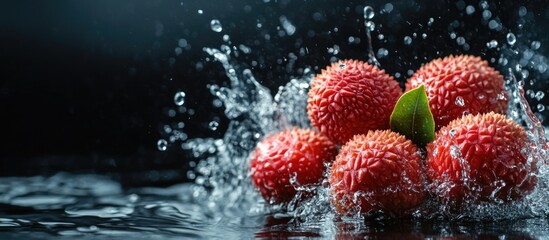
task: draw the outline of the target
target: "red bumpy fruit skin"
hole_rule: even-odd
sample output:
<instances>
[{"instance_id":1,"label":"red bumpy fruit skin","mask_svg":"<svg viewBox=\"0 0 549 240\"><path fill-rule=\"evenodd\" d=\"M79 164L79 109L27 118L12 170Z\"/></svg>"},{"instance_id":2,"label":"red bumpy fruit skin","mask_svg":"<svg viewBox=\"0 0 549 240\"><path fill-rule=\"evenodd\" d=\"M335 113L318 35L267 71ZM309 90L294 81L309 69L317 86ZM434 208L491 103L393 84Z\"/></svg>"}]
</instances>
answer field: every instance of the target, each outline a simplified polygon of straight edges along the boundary
<instances>
[{"instance_id":1,"label":"red bumpy fruit skin","mask_svg":"<svg viewBox=\"0 0 549 240\"><path fill-rule=\"evenodd\" d=\"M331 162L337 154L337 147L326 137L312 130L295 128L270 135L263 139L257 146L251 157L251 173L252 181L266 201L270 203L282 203L291 201L296 194L295 187L311 184L318 184L324 177L324 172L326 168L325 163ZM295 176L296 183L290 184L290 177Z\"/></svg>"},{"instance_id":2,"label":"red bumpy fruit skin","mask_svg":"<svg viewBox=\"0 0 549 240\"><path fill-rule=\"evenodd\" d=\"M408 81L406 85L406 90L410 90L422 84L425 86L429 101L430 108L435 120L437 130L446 125L451 121L460 117L464 114L468 113L472 114L493 112L500 113L505 113L507 106L507 94L504 88L504 78L498 71L488 65L488 62L483 60L479 57L464 55L457 56L449 56L442 59L436 59L428 63L419 69Z\"/></svg>"},{"instance_id":3,"label":"red bumpy fruit skin","mask_svg":"<svg viewBox=\"0 0 549 240\"><path fill-rule=\"evenodd\" d=\"M449 125L444 127L437 132L435 141L427 145L427 174L431 182L433 192L443 200L455 206L460 206L466 199L472 203L485 202L505 202L522 198L535 187L537 179L533 174L536 169L536 164L527 164L527 157L523 151L529 141L524 129L503 115L491 112L486 114L467 115L453 121Z\"/></svg>"},{"instance_id":4,"label":"red bumpy fruit skin","mask_svg":"<svg viewBox=\"0 0 549 240\"><path fill-rule=\"evenodd\" d=\"M383 70L364 62L355 60L343 60L330 65L314 78L309 93L307 111L312 124L336 144L343 144L356 134L365 134L368 130L385 129L389 128L389 117L402 91L397 81Z\"/></svg>"},{"instance_id":5,"label":"red bumpy fruit skin","mask_svg":"<svg viewBox=\"0 0 549 240\"><path fill-rule=\"evenodd\" d=\"M422 203L426 195L422 176L421 157L416 146L402 135L388 130L368 131L367 135L356 135L342 147L331 168L330 182L331 186L331 201L338 213L345 215L356 214L359 206L362 214L380 210L386 213L397 216L405 214Z\"/></svg>"}]
</instances>

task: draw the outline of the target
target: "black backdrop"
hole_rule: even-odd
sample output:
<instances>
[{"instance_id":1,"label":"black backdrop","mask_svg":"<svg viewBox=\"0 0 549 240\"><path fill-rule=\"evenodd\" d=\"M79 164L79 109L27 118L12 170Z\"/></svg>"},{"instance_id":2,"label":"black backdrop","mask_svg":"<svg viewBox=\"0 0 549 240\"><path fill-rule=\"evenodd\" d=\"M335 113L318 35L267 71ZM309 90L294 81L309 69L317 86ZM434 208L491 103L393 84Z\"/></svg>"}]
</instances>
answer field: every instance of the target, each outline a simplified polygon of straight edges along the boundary
<instances>
[{"instance_id":1,"label":"black backdrop","mask_svg":"<svg viewBox=\"0 0 549 240\"><path fill-rule=\"evenodd\" d=\"M0 175L24 175L49 174L60 171L111 173L127 184L168 184L184 180L190 156L175 145L163 153L156 149L157 139L167 136L162 134L163 125L183 121L186 125L184 131L191 137L220 137L227 123L220 108L212 107L212 98L205 86L210 83L228 84L219 63L206 62L203 47L218 47L223 43L222 36L227 33L235 45L243 43L252 48L252 54L241 56L238 61L248 65L254 59L261 64L252 70L256 77L273 91L298 73L297 68L328 65L331 56L326 49L336 44L341 48L337 57L366 59L366 40L363 27L362 8L366 2L379 12L386 1L275 1L170 1L152 0L118 1L101 0L97 1L14 1L3 3L0 12L2 71L0 86L0 135L3 141L0 145ZM411 1L392 1L394 12L390 14L377 14L373 21L385 24L376 30L386 36L384 44L374 36L374 50L383 47L389 50L389 56L379 60L388 73L401 73L400 82L405 81L407 69L417 69L423 62L434 57L466 52L481 55L486 59L497 56L496 50L486 50L486 42L492 39L503 41L508 31L489 31L481 23L482 12L477 1L448 1L430 4ZM498 16L501 23L517 34L528 34L542 43L540 53L548 54L549 9L545 1L509 1L490 3L491 15ZM169 109L175 109L173 94L181 90L187 92L185 107L195 109L195 115L166 116ZM461 24L454 29L457 35L469 38L470 51L465 51L449 38L448 25L458 18ZM308 48L308 54L298 59L293 70L286 72L287 62L277 63L291 52L297 53L302 46ZM293 36L278 36L278 28L282 14L297 27ZM517 29L518 6L526 6L530 15L524 29ZM413 46L405 46L402 39L414 32L428 34L429 41L414 40ZM210 20L219 19L224 27L220 34L210 30ZM215 131L208 129L206 125L218 116L221 126ZM470 3L477 9L471 16L465 16L462 7ZM181 38L188 43L179 56L174 52ZM348 44L349 36L360 37L360 44ZM540 79L534 87L546 91L546 85ZM431 29L425 29L428 17L435 19ZM530 73L531 78L543 78L540 74ZM198 62L203 62L203 68L196 68ZM265 39L264 34L270 34L271 39Z\"/></svg>"}]
</instances>

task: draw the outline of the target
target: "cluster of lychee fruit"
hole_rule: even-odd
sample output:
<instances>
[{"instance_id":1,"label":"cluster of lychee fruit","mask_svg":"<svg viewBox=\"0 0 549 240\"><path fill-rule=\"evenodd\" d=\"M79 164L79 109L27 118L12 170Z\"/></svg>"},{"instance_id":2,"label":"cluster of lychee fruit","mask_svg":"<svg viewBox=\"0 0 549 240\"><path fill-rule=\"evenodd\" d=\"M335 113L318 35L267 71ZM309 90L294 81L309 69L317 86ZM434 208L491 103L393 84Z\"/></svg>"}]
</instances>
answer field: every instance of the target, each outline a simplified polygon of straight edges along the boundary
<instances>
[{"instance_id":1,"label":"cluster of lychee fruit","mask_svg":"<svg viewBox=\"0 0 549 240\"><path fill-rule=\"evenodd\" d=\"M334 63L315 76L309 92L307 111L314 129L290 129L269 135L260 141L251 156L251 180L264 198L271 204L287 203L294 198L300 186L318 185L328 176L331 202L337 212L344 215L360 213L365 214L379 211L395 216L409 214L430 198L459 208L464 202L477 203L487 202L502 203L520 199L532 191L536 184L536 165L528 162L526 150L528 139L524 129L504 115L507 108L507 96L502 75L479 57L461 55L436 59L422 66L406 83L406 92L423 84L428 98L429 107L434 119L436 138L423 149L400 133L390 130L390 116L403 92L398 82L383 70L364 62L355 60L345 60Z\"/></svg>"}]
</instances>

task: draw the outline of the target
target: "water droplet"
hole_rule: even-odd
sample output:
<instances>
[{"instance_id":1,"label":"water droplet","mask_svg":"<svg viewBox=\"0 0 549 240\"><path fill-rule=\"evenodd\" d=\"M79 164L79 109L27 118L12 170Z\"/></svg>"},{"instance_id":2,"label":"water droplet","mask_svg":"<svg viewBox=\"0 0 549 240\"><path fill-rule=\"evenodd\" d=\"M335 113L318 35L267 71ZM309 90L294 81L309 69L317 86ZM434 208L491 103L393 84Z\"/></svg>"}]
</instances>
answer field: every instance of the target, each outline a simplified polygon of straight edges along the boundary
<instances>
[{"instance_id":1,"label":"water droplet","mask_svg":"<svg viewBox=\"0 0 549 240\"><path fill-rule=\"evenodd\" d=\"M472 15L475 11L475 10L474 6L470 5L468 5L465 10L466 10L467 15Z\"/></svg>"},{"instance_id":2,"label":"water droplet","mask_svg":"<svg viewBox=\"0 0 549 240\"><path fill-rule=\"evenodd\" d=\"M185 96L186 96L185 92L181 91L179 92L177 92L174 96L174 101L177 106L182 106L185 102Z\"/></svg>"},{"instance_id":3,"label":"water droplet","mask_svg":"<svg viewBox=\"0 0 549 240\"><path fill-rule=\"evenodd\" d=\"M172 128L168 125L164 125L163 129L164 127L164 132L169 134L170 133L172 132Z\"/></svg>"},{"instance_id":4,"label":"water droplet","mask_svg":"<svg viewBox=\"0 0 549 240\"><path fill-rule=\"evenodd\" d=\"M458 45L464 45L466 42L464 37L457 37L456 41Z\"/></svg>"},{"instance_id":5,"label":"water droplet","mask_svg":"<svg viewBox=\"0 0 549 240\"><path fill-rule=\"evenodd\" d=\"M492 40L488 42L486 43L488 44L486 44L488 48L492 49L497 47L498 46L498 42L496 40Z\"/></svg>"},{"instance_id":6,"label":"water droplet","mask_svg":"<svg viewBox=\"0 0 549 240\"><path fill-rule=\"evenodd\" d=\"M541 44L539 41L533 41L531 44L531 48L532 50L536 50L540 48Z\"/></svg>"},{"instance_id":7,"label":"water droplet","mask_svg":"<svg viewBox=\"0 0 549 240\"><path fill-rule=\"evenodd\" d=\"M434 22L434 18L429 18L427 24L429 25L427 26L432 26L432 25Z\"/></svg>"},{"instance_id":8,"label":"water droplet","mask_svg":"<svg viewBox=\"0 0 549 240\"><path fill-rule=\"evenodd\" d=\"M182 48L178 47L175 48L175 53L177 56L181 54L182 54L183 51Z\"/></svg>"},{"instance_id":9,"label":"water droplet","mask_svg":"<svg viewBox=\"0 0 549 240\"><path fill-rule=\"evenodd\" d=\"M160 139L159 141L158 139L157 146L158 150L161 151L165 151L167 149L167 145L168 145L166 140L162 139Z\"/></svg>"},{"instance_id":10,"label":"water droplet","mask_svg":"<svg viewBox=\"0 0 549 240\"><path fill-rule=\"evenodd\" d=\"M483 94L481 93L477 96L479 100L482 100L486 98L487 97Z\"/></svg>"},{"instance_id":11,"label":"water droplet","mask_svg":"<svg viewBox=\"0 0 549 240\"><path fill-rule=\"evenodd\" d=\"M432 153L434 157L435 156L438 154L438 148L435 148Z\"/></svg>"},{"instance_id":12,"label":"water droplet","mask_svg":"<svg viewBox=\"0 0 549 240\"><path fill-rule=\"evenodd\" d=\"M178 42L178 46L182 48L188 47L187 46L188 44L187 40L182 38L183 39L179 39Z\"/></svg>"},{"instance_id":13,"label":"water droplet","mask_svg":"<svg viewBox=\"0 0 549 240\"><path fill-rule=\"evenodd\" d=\"M521 72L521 75L523 79L524 79L528 78L529 74L529 71L525 69L524 68Z\"/></svg>"},{"instance_id":14,"label":"water droplet","mask_svg":"<svg viewBox=\"0 0 549 240\"><path fill-rule=\"evenodd\" d=\"M527 13L527 11L526 7L523 6L519 7L518 12L518 13L520 17L524 17Z\"/></svg>"},{"instance_id":15,"label":"water droplet","mask_svg":"<svg viewBox=\"0 0 549 240\"><path fill-rule=\"evenodd\" d=\"M500 92L497 96L497 99L500 100L507 100L507 98L505 94L501 93Z\"/></svg>"},{"instance_id":16,"label":"water droplet","mask_svg":"<svg viewBox=\"0 0 549 240\"><path fill-rule=\"evenodd\" d=\"M228 42L230 40L230 36L226 34L224 35L223 36L223 40L224 42Z\"/></svg>"},{"instance_id":17,"label":"water droplet","mask_svg":"<svg viewBox=\"0 0 549 240\"><path fill-rule=\"evenodd\" d=\"M494 20L490 20L489 24L488 25L490 29L494 30L498 28L499 26L500 28L500 25L498 21Z\"/></svg>"},{"instance_id":18,"label":"water droplet","mask_svg":"<svg viewBox=\"0 0 549 240\"><path fill-rule=\"evenodd\" d=\"M211 28L214 32L220 32L222 31L222 27L220 21L216 19L212 19L214 20L211 20L210 24Z\"/></svg>"},{"instance_id":19,"label":"water droplet","mask_svg":"<svg viewBox=\"0 0 549 240\"><path fill-rule=\"evenodd\" d=\"M537 105L537 108L538 112L541 112L545 110L545 106L544 105L540 103L540 104Z\"/></svg>"},{"instance_id":20,"label":"water droplet","mask_svg":"<svg viewBox=\"0 0 549 240\"><path fill-rule=\"evenodd\" d=\"M507 36L507 41L510 45L514 45L516 42L516 38L514 34L512 33L508 33Z\"/></svg>"},{"instance_id":21,"label":"water droplet","mask_svg":"<svg viewBox=\"0 0 549 240\"><path fill-rule=\"evenodd\" d=\"M291 36L292 35L296 32L296 27L288 20L286 16L282 15L279 19L280 22L283 28L287 35Z\"/></svg>"},{"instance_id":22,"label":"water droplet","mask_svg":"<svg viewBox=\"0 0 549 240\"><path fill-rule=\"evenodd\" d=\"M460 152L458 147L454 145L453 144L450 148L450 153L451 157L455 159L459 159L460 157Z\"/></svg>"},{"instance_id":23,"label":"water droplet","mask_svg":"<svg viewBox=\"0 0 549 240\"><path fill-rule=\"evenodd\" d=\"M388 3L384 5L384 10L389 13L394 9L394 7L392 3Z\"/></svg>"},{"instance_id":24,"label":"water droplet","mask_svg":"<svg viewBox=\"0 0 549 240\"><path fill-rule=\"evenodd\" d=\"M363 11L364 13L364 18L367 19L372 19L375 15L374 9L370 6L365 6Z\"/></svg>"},{"instance_id":25,"label":"water droplet","mask_svg":"<svg viewBox=\"0 0 549 240\"><path fill-rule=\"evenodd\" d=\"M171 117L175 117L176 113L176 111L172 109L171 108L168 112L168 116Z\"/></svg>"},{"instance_id":26,"label":"water droplet","mask_svg":"<svg viewBox=\"0 0 549 240\"><path fill-rule=\"evenodd\" d=\"M208 126L209 126L209 128L213 131L217 130L217 129L219 125L220 124L216 121L211 121Z\"/></svg>"},{"instance_id":27,"label":"water droplet","mask_svg":"<svg viewBox=\"0 0 549 240\"><path fill-rule=\"evenodd\" d=\"M346 67L346 65L342 63L340 63L339 66L340 69L345 69Z\"/></svg>"},{"instance_id":28,"label":"water droplet","mask_svg":"<svg viewBox=\"0 0 549 240\"><path fill-rule=\"evenodd\" d=\"M457 96L459 97L456 97L455 102L456 105L460 106L464 106L465 104L464 100L461 96Z\"/></svg>"},{"instance_id":29,"label":"water droplet","mask_svg":"<svg viewBox=\"0 0 549 240\"><path fill-rule=\"evenodd\" d=\"M453 138L455 136L456 132L456 130L455 129L451 129L449 132L450 137Z\"/></svg>"},{"instance_id":30,"label":"water droplet","mask_svg":"<svg viewBox=\"0 0 549 240\"><path fill-rule=\"evenodd\" d=\"M529 89L527 90L526 91L526 96L532 98L534 98L535 94L535 92L533 90Z\"/></svg>"},{"instance_id":31,"label":"water droplet","mask_svg":"<svg viewBox=\"0 0 549 240\"><path fill-rule=\"evenodd\" d=\"M409 45L412 43L412 38L409 36L405 36L404 39L404 44Z\"/></svg>"},{"instance_id":32,"label":"water droplet","mask_svg":"<svg viewBox=\"0 0 549 240\"><path fill-rule=\"evenodd\" d=\"M379 34L378 37L379 40L383 40L384 39L384 35L383 34Z\"/></svg>"},{"instance_id":33,"label":"water droplet","mask_svg":"<svg viewBox=\"0 0 549 240\"><path fill-rule=\"evenodd\" d=\"M365 22L365 24L366 28L370 31L374 31L375 29L375 23L371 21L369 21Z\"/></svg>"},{"instance_id":34,"label":"water droplet","mask_svg":"<svg viewBox=\"0 0 549 240\"><path fill-rule=\"evenodd\" d=\"M355 39L353 36L350 36L348 39L348 43L351 44L353 44Z\"/></svg>"},{"instance_id":35,"label":"water droplet","mask_svg":"<svg viewBox=\"0 0 549 240\"><path fill-rule=\"evenodd\" d=\"M241 44L240 43L239 48L243 53L247 54L251 53L251 48L243 44Z\"/></svg>"},{"instance_id":36,"label":"water droplet","mask_svg":"<svg viewBox=\"0 0 549 240\"><path fill-rule=\"evenodd\" d=\"M231 68L227 70L229 71L228 72L230 76L235 76L236 75L236 71L232 68Z\"/></svg>"},{"instance_id":37,"label":"water droplet","mask_svg":"<svg viewBox=\"0 0 549 240\"><path fill-rule=\"evenodd\" d=\"M517 72L521 72L522 70L522 66L520 64L516 64L515 67L515 71Z\"/></svg>"},{"instance_id":38,"label":"water droplet","mask_svg":"<svg viewBox=\"0 0 549 240\"><path fill-rule=\"evenodd\" d=\"M537 91L535 95L536 100L540 101L541 100L544 98L545 93L542 91Z\"/></svg>"},{"instance_id":39,"label":"water droplet","mask_svg":"<svg viewBox=\"0 0 549 240\"><path fill-rule=\"evenodd\" d=\"M487 10L484 10L482 14L483 19L486 20L486 21L490 19L492 15L491 11Z\"/></svg>"},{"instance_id":40,"label":"water droplet","mask_svg":"<svg viewBox=\"0 0 549 240\"><path fill-rule=\"evenodd\" d=\"M199 9L197 12L199 13L197 14L201 14L199 15L203 14L203 10Z\"/></svg>"},{"instance_id":41,"label":"water droplet","mask_svg":"<svg viewBox=\"0 0 549 240\"><path fill-rule=\"evenodd\" d=\"M389 53L387 49L383 48L379 48L381 49L378 49L377 56L378 58L382 58L386 57Z\"/></svg>"},{"instance_id":42,"label":"water droplet","mask_svg":"<svg viewBox=\"0 0 549 240\"><path fill-rule=\"evenodd\" d=\"M508 60L506 58L502 57L500 59L499 57L498 63L503 66L506 66L508 62Z\"/></svg>"}]
</instances>

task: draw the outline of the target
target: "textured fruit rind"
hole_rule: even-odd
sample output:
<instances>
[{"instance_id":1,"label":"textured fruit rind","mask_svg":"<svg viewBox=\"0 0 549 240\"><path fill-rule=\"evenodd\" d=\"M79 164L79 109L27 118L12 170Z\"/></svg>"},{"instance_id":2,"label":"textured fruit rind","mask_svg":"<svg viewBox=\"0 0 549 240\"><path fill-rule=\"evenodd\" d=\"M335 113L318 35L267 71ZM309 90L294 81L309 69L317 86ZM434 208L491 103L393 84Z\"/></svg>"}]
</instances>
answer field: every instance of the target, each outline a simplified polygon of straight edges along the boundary
<instances>
[{"instance_id":1,"label":"textured fruit rind","mask_svg":"<svg viewBox=\"0 0 549 240\"><path fill-rule=\"evenodd\" d=\"M263 139L257 146L251 157L251 175L252 181L266 200L271 203L279 203L288 202L293 199L296 193L295 187L302 185L313 184L319 183L324 178L323 174L325 170L325 163L333 161L337 153L337 147L327 137L311 130L294 128L270 135ZM290 181L290 177L295 177L296 181L293 186Z\"/></svg>"},{"instance_id":2,"label":"textured fruit rind","mask_svg":"<svg viewBox=\"0 0 549 240\"><path fill-rule=\"evenodd\" d=\"M343 60L330 65L314 78L309 93L307 111L312 124L336 144L343 144L357 134L365 134L368 130L389 129L389 117L402 91L397 81L383 70L364 62L355 60Z\"/></svg>"},{"instance_id":3,"label":"textured fruit rind","mask_svg":"<svg viewBox=\"0 0 549 240\"><path fill-rule=\"evenodd\" d=\"M493 112L500 113L505 113L507 106L507 94L504 88L504 80L502 75L496 70L488 65L488 62L483 60L479 57L464 55L457 56L449 56L442 59L436 59L421 67L408 81L406 85L406 90L412 89L422 84L425 86L429 100L429 104L435 120L437 130L446 125L451 121L460 117L464 114L468 113L472 114Z\"/></svg>"},{"instance_id":4,"label":"textured fruit rind","mask_svg":"<svg viewBox=\"0 0 549 240\"><path fill-rule=\"evenodd\" d=\"M531 174L536 170L535 164L527 164L527 155L523 152L529 141L523 128L503 115L493 113L468 115L453 121L447 126L442 128L436 135L436 140L427 146L427 157L426 162L428 175L431 182L433 192L442 199L457 206L461 205L464 200L490 202L499 202L520 199L534 188L538 178Z\"/></svg>"},{"instance_id":5,"label":"textured fruit rind","mask_svg":"<svg viewBox=\"0 0 549 240\"><path fill-rule=\"evenodd\" d=\"M387 130L368 131L367 135L357 135L342 147L331 168L330 182L331 186L331 201L337 212L346 215L355 214L358 209L362 214L380 210L393 215L401 215L421 204L425 197L423 178L421 174L421 157L416 146L400 134Z\"/></svg>"}]
</instances>

